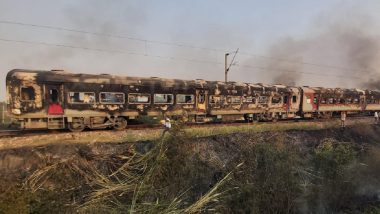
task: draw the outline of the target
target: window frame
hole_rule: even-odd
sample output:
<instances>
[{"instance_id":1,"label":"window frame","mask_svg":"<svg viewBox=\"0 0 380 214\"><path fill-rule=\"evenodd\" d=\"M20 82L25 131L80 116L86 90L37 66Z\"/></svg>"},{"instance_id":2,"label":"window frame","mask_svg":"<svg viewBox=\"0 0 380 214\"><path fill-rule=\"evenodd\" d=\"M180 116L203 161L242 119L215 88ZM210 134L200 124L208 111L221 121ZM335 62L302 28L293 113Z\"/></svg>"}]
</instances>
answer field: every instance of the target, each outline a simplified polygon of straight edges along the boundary
<instances>
[{"instance_id":1,"label":"window frame","mask_svg":"<svg viewBox=\"0 0 380 214\"><path fill-rule=\"evenodd\" d=\"M160 94L156 93L154 94L153 95L153 104L170 104L174 104L174 94ZM156 96L154 95L171 95L172 97L171 102L170 103L168 102L156 102Z\"/></svg>"},{"instance_id":2,"label":"window frame","mask_svg":"<svg viewBox=\"0 0 380 214\"><path fill-rule=\"evenodd\" d=\"M222 102L226 101L226 96L222 95L209 95L209 101L208 99L209 102L207 103L215 105L218 104L222 104ZM211 96L216 97L214 96L219 97L220 97L220 102L219 103L215 102L213 102L212 104L211 99L212 101Z\"/></svg>"},{"instance_id":3,"label":"window frame","mask_svg":"<svg viewBox=\"0 0 380 214\"><path fill-rule=\"evenodd\" d=\"M256 96L243 96L242 102L245 103L256 104L257 98ZM252 101L248 101L248 98L252 99L250 100Z\"/></svg>"},{"instance_id":4,"label":"window frame","mask_svg":"<svg viewBox=\"0 0 380 214\"><path fill-rule=\"evenodd\" d=\"M298 97L295 95L293 95L292 98L292 104L294 104L298 102Z\"/></svg>"},{"instance_id":5,"label":"window frame","mask_svg":"<svg viewBox=\"0 0 380 214\"><path fill-rule=\"evenodd\" d=\"M121 92L99 92L99 103L104 104L125 104L125 97L125 93ZM124 102L102 102L101 95L102 94L104 93L109 93L118 94L122 94L123 96L123 100Z\"/></svg>"},{"instance_id":6,"label":"window frame","mask_svg":"<svg viewBox=\"0 0 380 214\"><path fill-rule=\"evenodd\" d=\"M36 95L35 88L31 86L21 86L20 89L20 101L23 102L34 102L36 99ZM23 95L22 90L23 88L28 89L28 88L32 88L33 90L34 95L34 99L31 99L27 100L21 99L23 98L22 93Z\"/></svg>"},{"instance_id":7,"label":"window frame","mask_svg":"<svg viewBox=\"0 0 380 214\"><path fill-rule=\"evenodd\" d=\"M269 101L269 96L259 96L257 100L257 104L269 104L269 103L270 99ZM266 102L260 102L262 97L263 99L265 97Z\"/></svg>"},{"instance_id":8,"label":"window frame","mask_svg":"<svg viewBox=\"0 0 380 214\"><path fill-rule=\"evenodd\" d=\"M68 100L68 103L71 104L86 104L84 105L95 104L96 102L96 93L94 92L89 92L91 91L85 92L81 91L79 92L75 92L71 91L67 93L68 97L67 96ZM71 102L70 99L70 93L93 93L95 101L94 99L94 102L90 103L86 103L82 102L83 103L77 102Z\"/></svg>"},{"instance_id":9,"label":"window frame","mask_svg":"<svg viewBox=\"0 0 380 214\"><path fill-rule=\"evenodd\" d=\"M271 100L271 105L275 105L284 104L283 101L283 97L281 96L272 96L270 102ZM279 102L275 103L273 103L273 98L279 98Z\"/></svg>"},{"instance_id":10,"label":"window frame","mask_svg":"<svg viewBox=\"0 0 380 214\"><path fill-rule=\"evenodd\" d=\"M195 95L193 94L176 94L175 99L176 97L176 104L181 104L181 105L186 104L190 104L188 105L195 104ZM190 103L183 102L183 104L182 102L178 102L178 97L179 95L190 96L192 97L192 102Z\"/></svg>"},{"instance_id":11,"label":"window frame","mask_svg":"<svg viewBox=\"0 0 380 214\"><path fill-rule=\"evenodd\" d=\"M199 93L197 97L198 101L197 99L197 104L202 104L202 105L206 103L206 94L204 93Z\"/></svg>"},{"instance_id":12,"label":"window frame","mask_svg":"<svg viewBox=\"0 0 380 214\"><path fill-rule=\"evenodd\" d=\"M228 95L230 96L226 96L226 102L229 104L236 105L238 104L242 104L243 100L243 97L242 96ZM236 102L232 102L233 101L231 100L235 98L239 98L239 102L238 103ZM231 102L229 102L229 98L231 101Z\"/></svg>"},{"instance_id":13,"label":"window frame","mask_svg":"<svg viewBox=\"0 0 380 214\"><path fill-rule=\"evenodd\" d=\"M148 105L152 103L151 96L151 94L145 93L128 93L128 100L127 98L128 104L138 104L136 105L143 104ZM129 98L131 94L134 95L147 95L148 97L148 102L131 102L130 103Z\"/></svg>"}]
</instances>

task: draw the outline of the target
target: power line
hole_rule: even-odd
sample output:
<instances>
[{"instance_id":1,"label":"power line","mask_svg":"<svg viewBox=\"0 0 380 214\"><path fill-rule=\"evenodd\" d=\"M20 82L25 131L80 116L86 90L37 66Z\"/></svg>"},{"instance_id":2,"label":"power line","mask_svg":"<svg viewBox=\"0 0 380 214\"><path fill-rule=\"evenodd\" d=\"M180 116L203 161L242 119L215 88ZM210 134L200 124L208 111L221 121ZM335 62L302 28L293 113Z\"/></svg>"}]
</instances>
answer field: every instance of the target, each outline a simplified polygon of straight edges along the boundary
<instances>
[{"instance_id":1,"label":"power line","mask_svg":"<svg viewBox=\"0 0 380 214\"><path fill-rule=\"evenodd\" d=\"M124 50L115 50L107 49L93 48L61 44L42 42L31 41L19 40L8 39L4 38L0 38L0 41L14 43L30 44L37 45L41 45L46 46L63 48L78 49L88 51L92 51L109 53L113 53L126 54L146 57L150 57L169 60L178 61L178 60L191 62L211 64L218 65L222 65L223 63L217 61L213 61L193 59L177 57L170 56L154 55L143 53L132 52ZM325 74L310 72L297 71L284 69L276 69L265 67L256 66L250 65L233 65L240 67L253 68L263 70L279 71L291 73L297 73L309 75L324 76L328 76L342 78L349 78L347 79L356 78L360 77L356 77L347 75L337 75Z\"/></svg>"},{"instance_id":2,"label":"power line","mask_svg":"<svg viewBox=\"0 0 380 214\"><path fill-rule=\"evenodd\" d=\"M224 50L196 46L178 43L162 41L144 39L142 38L138 38L124 35L106 34L108 33L93 32L75 29L60 27L45 25L32 24L12 21L0 20L0 23L5 24L16 25L32 27L39 28L50 29L54 30L71 32L78 33L86 34L96 36L107 37L121 39L126 39L131 40L148 43L154 43L164 45L183 47L188 48L205 50L218 52L222 52Z\"/></svg>"},{"instance_id":3,"label":"power line","mask_svg":"<svg viewBox=\"0 0 380 214\"><path fill-rule=\"evenodd\" d=\"M41 42L30 41L20 40L14 40L10 39L0 38L0 41L18 43L40 45L57 47L75 49L79 49L89 51L103 52L110 53L114 53L125 54L141 56L151 57L164 59L175 60L179 60L193 62L211 64L222 64L222 63L215 61L202 60L185 58L168 56L156 55L149 54L145 53L132 52L123 50L117 50L105 49L93 48L77 46L62 44L51 43Z\"/></svg>"},{"instance_id":4,"label":"power line","mask_svg":"<svg viewBox=\"0 0 380 214\"><path fill-rule=\"evenodd\" d=\"M25 26L39 28L70 32L86 34L96 36L107 37L121 39L125 39L137 41L145 43L145 48L147 51L147 44L152 43L170 46L175 46L179 47L211 51L216 52L221 52L225 53L225 50L205 47L191 45L171 42L154 40L151 40L140 38L123 35L119 35L87 31L81 30L55 26L34 24L4 20L0 20L0 23L5 24ZM301 62L283 58L280 58L262 55L245 52L240 52L241 55L256 57L262 58L267 60L278 61L286 62L296 64L300 64L319 67L328 68L338 70L356 72L361 72L368 71L365 69L354 69L340 66L320 64L311 62ZM373 68L372 71L376 71Z\"/></svg>"}]
</instances>

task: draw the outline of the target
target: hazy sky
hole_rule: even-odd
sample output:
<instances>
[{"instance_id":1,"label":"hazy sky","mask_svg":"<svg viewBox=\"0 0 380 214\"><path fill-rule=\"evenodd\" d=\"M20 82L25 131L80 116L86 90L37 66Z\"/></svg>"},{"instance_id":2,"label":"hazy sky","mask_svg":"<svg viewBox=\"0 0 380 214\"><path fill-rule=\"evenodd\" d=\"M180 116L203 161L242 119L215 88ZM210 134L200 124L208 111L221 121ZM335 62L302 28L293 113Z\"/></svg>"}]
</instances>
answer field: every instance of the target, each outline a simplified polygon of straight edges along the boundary
<instances>
[{"instance_id":1,"label":"hazy sky","mask_svg":"<svg viewBox=\"0 0 380 214\"><path fill-rule=\"evenodd\" d=\"M235 81L271 83L275 82L284 83L292 82L301 85L356 87L357 78L369 79L360 71L371 70L371 77L375 77L378 59L380 12L380 0L268 0L264 1L254 0L188 0L157 0L153 1L135 0L32 0L0 0L0 99L5 97L5 76L8 71L15 68L38 69L44 70L63 69L78 73L105 73L135 76L155 76L171 78L218 80L224 80L224 52L240 48L236 58L237 64L231 68L230 79ZM57 27L139 39L141 40L102 36L20 25L5 24L4 21ZM48 45L1 41L3 39L88 48L84 49L50 46ZM304 63L294 63L277 59L285 59ZM300 77L287 79L289 75ZM329 67L323 67L318 65L334 65ZM190 46L203 48L190 48Z\"/></svg>"}]
</instances>

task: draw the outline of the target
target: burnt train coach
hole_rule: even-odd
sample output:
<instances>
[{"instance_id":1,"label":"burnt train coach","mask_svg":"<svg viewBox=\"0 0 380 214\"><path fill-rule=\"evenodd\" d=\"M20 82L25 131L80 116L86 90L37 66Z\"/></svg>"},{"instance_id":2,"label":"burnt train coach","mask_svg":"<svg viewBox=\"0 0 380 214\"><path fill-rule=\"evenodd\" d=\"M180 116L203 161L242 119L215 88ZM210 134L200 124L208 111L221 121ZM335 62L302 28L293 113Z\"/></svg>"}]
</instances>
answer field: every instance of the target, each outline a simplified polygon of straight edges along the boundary
<instances>
[{"instance_id":1,"label":"burnt train coach","mask_svg":"<svg viewBox=\"0 0 380 214\"><path fill-rule=\"evenodd\" d=\"M302 97L302 88L279 85L270 85L230 82L226 83L216 81L165 79L155 77L147 78L114 76L106 74L97 75L83 74L74 74L59 70L46 71L26 70L15 69L7 73L6 82L8 112L18 123L22 129L63 129L68 128L73 131L81 131L86 128L97 129L111 127L118 129L124 129L127 125L128 121L142 116L155 117L163 116L177 118L181 118L186 121L197 122L243 120L272 120L299 117Z\"/></svg>"}]
</instances>

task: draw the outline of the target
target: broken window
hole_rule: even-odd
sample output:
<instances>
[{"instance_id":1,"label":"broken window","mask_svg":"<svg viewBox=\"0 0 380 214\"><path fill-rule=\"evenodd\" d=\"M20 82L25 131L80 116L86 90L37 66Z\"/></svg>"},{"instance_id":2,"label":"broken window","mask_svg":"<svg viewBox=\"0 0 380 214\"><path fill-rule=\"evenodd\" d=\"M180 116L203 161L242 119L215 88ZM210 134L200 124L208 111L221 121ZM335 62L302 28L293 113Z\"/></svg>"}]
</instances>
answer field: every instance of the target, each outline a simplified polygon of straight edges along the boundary
<instances>
[{"instance_id":1,"label":"broken window","mask_svg":"<svg viewBox=\"0 0 380 214\"><path fill-rule=\"evenodd\" d=\"M194 95L178 94L176 96L177 102L176 100L177 104L194 104Z\"/></svg>"},{"instance_id":2,"label":"broken window","mask_svg":"<svg viewBox=\"0 0 380 214\"><path fill-rule=\"evenodd\" d=\"M268 97L266 96L260 96L258 99L258 103L260 104L264 104L268 103Z\"/></svg>"},{"instance_id":3,"label":"broken window","mask_svg":"<svg viewBox=\"0 0 380 214\"><path fill-rule=\"evenodd\" d=\"M49 93L50 97L50 101L53 103L58 103L59 101L59 94L58 90L54 88L55 89L50 89Z\"/></svg>"},{"instance_id":4,"label":"broken window","mask_svg":"<svg viewBox=\"0 0 380 214\"><path fill-rule=\"evenodd\" d=\"M21 100L24 101L31 101L35 100L35 91L33 87L22 87L21 90Z\"/></svg>"},{"instance_id":5,"label":"broken window","mask_svg":"<svg viewBox=\"0 0 380 214\"><path fill-rule=\"evenodd\" d=\"M76 104L86 104L95 103L95 93L93 92L69 92L69 103Z\"/></svg>"},{"instance_id":6,"label":"broken window","mask_svg":"<svg viewBox=\"0 0 380 214\"><path fill-rule=\"evenodd\" d=\"M241 97L239 96L231 96L227 97L227 102L233 104L240 104L241 102Z\"/></svg>"},{"instance_id":7,"label":"broken window","mask_svg":"<svg viewBox=\"0 0 380 214\"><path fill-rule=\"evenodd\" d=\"M243 102L250 103L256 103L256 101L255 97L249 96L245 97L243 100Z\"/></svg>"},{"instance_id":8,"label":"broken window","mask_svg":"<svg viewBox=\"0 0 380 214\"><path fill-rule=\"evenodd\" d=\"M373 97L369 98L368 97L367 103L370 104L377 104L378 102L378 100Z\"/></svg>"},{"instance_id":9,"label":"broken window","mask_svg":"<svg viewBox=\"0 0 380 214\"><path fill-rule=\"evenodd\" d=\"M358 104L359 103L359 99L358 98L354 98L353 101L354 104Z\"/></svg>"},{"instance_id":10,"label":"broken window","mask_svg":"<svg viewBox=\"0 0 380 214\"><path fill-rule=\"evenodd\" d=\"M272 104L277 104L281 103L281 97L279 96L273 96L272 99Z\"/></svg>"},{"instance_id":11,"label":"broken window","mask_svg":"<svg viewBox=\"0 0 380 214\"><path fill-rule=\"evenodd\" d=\"M333 98L329 98L328 101L329 104L333 104L334 103L334 99Z\"/></svg>"},{"instance_id":12,"label":"broken window","mask_svg":"<svg viewBox=\"0 0 380 214\"><path fill-rule=\"evenodd\" d=\"M222 104L222 103L224 100L224 96L214 95L210 95L209 98L209 103L212 104Z\"/></svg>"},{"instance_id":13,"label":"broken window","mask_svg":"<svg viewBox=\"0 0 380 214\"><path fill-rule=\"evenodd\" d=\"M326 98L322 98L321 100L321 104L326 104Z\"/></svg>"},{"instance_id":14,"label":"broken window","mask_svg":"<svg viewBox=\"0 0 380 214\"><path fill-rule=\"evenodd\" d=\"M297 96L292 96L292 103L297 103Z\"/></svg>"},{"instance_id":15,"label":"broken window","mask_svg":"<svg viewBox=\"0 0 380 214\"><path fill-rule=\"evenodd\" d=\"M150 95L148 94L128 94L128 101L130 104L134 104L145 103L145 104L150 103Z\"/></svg>"},{"instance_id":16,"label":"broken window","mask_svg":"<svg viewBox=\"0 0 380 214\"><path fill-rule=\"evenodd\" d=\"M100 95L100 102L103 103L121 104L125 103L125 95L124 93L108 92L101 92Z\"/></svg>"},{"instance_id":17,"label":"broken window","mask_svg":"<svg viewBox=\"0 0 380 214\"><path fill-rule=\"evenodd\" d=\"M283 98L283 102L286 104L288 104L288 96L284 96Z\"/></svg>"},{"instance_id":18,"label":"broken window","mask_svg":"<svg viewBox=\"0 0 380 214\"><path fill-rule=\"evenodd\" d=\"M346 99L346 103L349 104L353 103L352 102L352 100L353 99L350 98Z\"/></svg>"},{"instance_id":19,"label":"broken window","mask_svg":"<svg viewBox=\"0 0 380 214\"><path fill-rule=\"evenodd\" d=\"M198 103L203 104L205 101L205 94L203 93L199 93L198 96Z\"/></svg>"},{"instance_id":20,"label":"broken window","mask_svg":"<svg viewBox=\"0 0 380 214\"><path fill-rule=\"evenodd\" d=\"M159 104L172 104L173 102L173 94L154 94L154 103Z\"/></svg>"}]
</instances>

